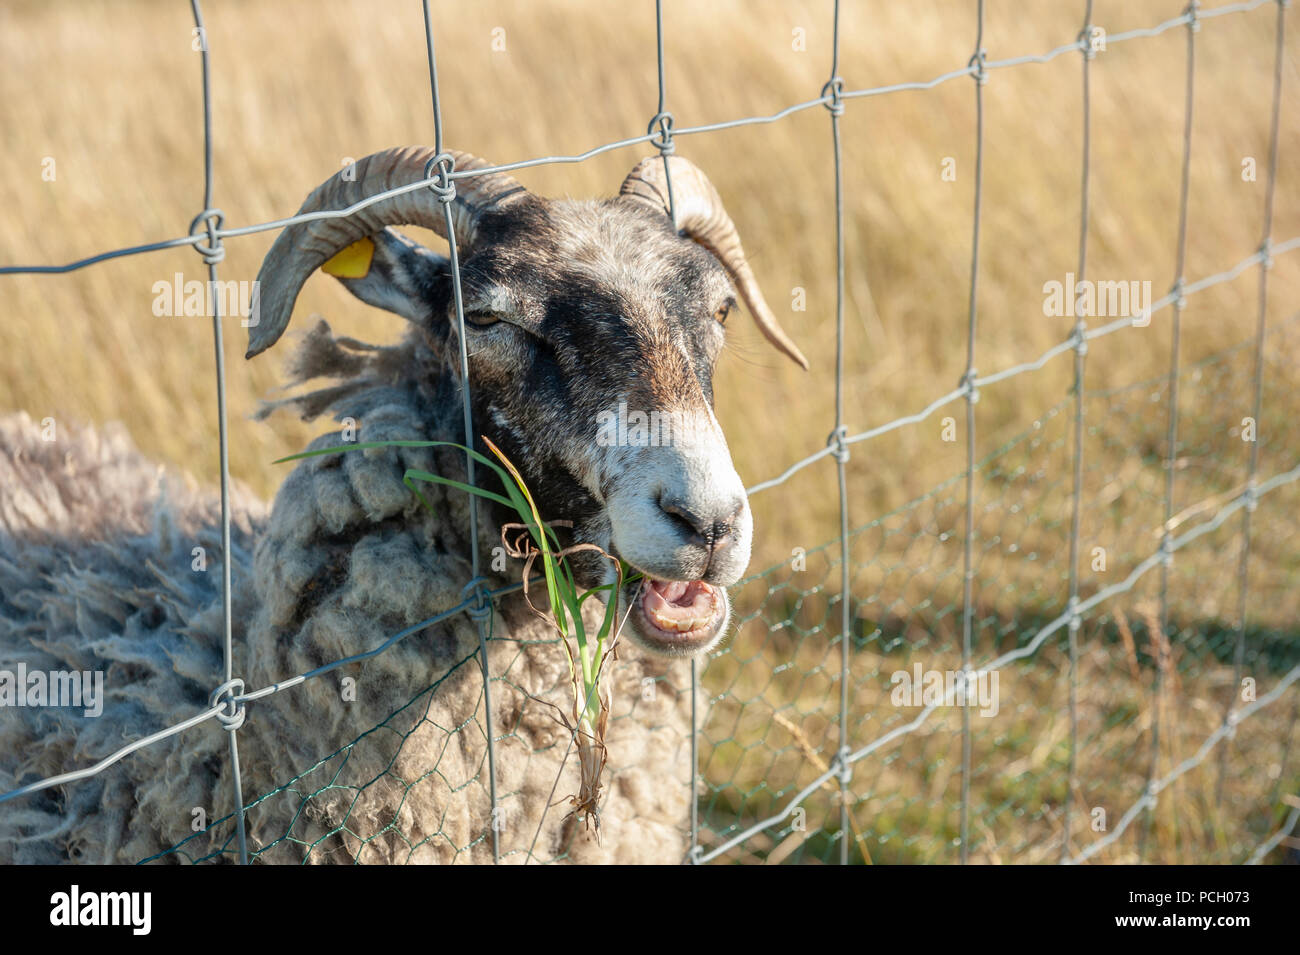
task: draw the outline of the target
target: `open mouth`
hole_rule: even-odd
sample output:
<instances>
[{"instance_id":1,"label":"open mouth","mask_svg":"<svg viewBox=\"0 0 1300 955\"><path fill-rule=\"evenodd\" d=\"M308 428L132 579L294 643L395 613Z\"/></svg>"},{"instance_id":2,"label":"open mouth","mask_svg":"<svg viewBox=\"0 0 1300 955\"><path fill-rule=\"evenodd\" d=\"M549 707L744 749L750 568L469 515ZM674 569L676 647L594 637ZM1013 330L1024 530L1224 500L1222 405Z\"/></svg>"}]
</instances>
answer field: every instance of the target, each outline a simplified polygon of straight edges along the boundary
<instances>
[{"instance_id":1,"label":"open mouth","mask_svg":"<svg viewBox=\"0 0 1300 955\"><path fill-rule=\"evenodd\" d=\"M626 595L630 602L633 636L647 649L660 654L676 656L692 656L711 648L721 636L729 614L728 603L724 591L701 580L683 581L665 581L646 576L640 583L631 585L632 592Z\"/></svg>"}]
</instances>

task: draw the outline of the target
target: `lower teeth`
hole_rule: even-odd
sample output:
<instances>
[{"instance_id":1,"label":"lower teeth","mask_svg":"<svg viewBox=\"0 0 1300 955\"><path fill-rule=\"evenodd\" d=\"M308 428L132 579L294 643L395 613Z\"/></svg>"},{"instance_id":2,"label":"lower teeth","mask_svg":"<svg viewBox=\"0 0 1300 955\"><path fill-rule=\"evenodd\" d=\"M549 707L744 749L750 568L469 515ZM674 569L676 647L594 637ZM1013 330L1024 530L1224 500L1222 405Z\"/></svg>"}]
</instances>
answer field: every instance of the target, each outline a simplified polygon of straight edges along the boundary
<instances>
[{"instance_id":1,"label":"lower teeth","mask_svg":"<svg viewBox=\"0 0 1300 955\"><path fill-rule=\"evenodd\" d=\"M665 618L651 611L647 613L651 618L652 622L662 630L683 633L689 632L703 627L708 621L694 618L674 619Z\"/></svg>"}]
</instances>

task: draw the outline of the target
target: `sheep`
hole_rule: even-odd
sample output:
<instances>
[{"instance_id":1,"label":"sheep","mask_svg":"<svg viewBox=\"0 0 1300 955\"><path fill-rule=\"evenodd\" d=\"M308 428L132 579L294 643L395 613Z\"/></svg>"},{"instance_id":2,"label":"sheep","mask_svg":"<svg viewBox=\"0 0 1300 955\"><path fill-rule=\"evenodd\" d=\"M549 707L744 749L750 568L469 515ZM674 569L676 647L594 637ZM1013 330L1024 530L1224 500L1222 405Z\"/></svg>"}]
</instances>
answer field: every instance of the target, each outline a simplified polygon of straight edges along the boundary
<instances>
[{"instance_id":1,"label":"sheep","mask_svg":"<svg viewBox=\"0 0 1300 955\"><path fill-rule=\"evenodd\" d=\"M505 861L681 862L690 803L690 661L724 638L729 612L726 590L748 565L753 519L713 409L712 375L736 292L775 347L808 367L765 303L717 192L698 168L677 156L639 162L612 200L545 200L499 172L458 179L448 207L458 249L476 447L488 436L519 466L546 519L645 575L620 593L626 619L613 668L607 787L595 828L563 803L578 788L570 733L557 717L569 692L566 654L518 593L497 600L487 640L499 808L490 813L478 624L463 612L418 630L377 656L246 704L238 735L250 851L259 862L489 862L495 840ZM72 708L0 707L0 793L96 759L204 709L222 670L219 507L211 493L143 458L120 430L65 429L52 443L22 414L0 420L0 671L102 671L107 686L98 718ZM466 479L464 455L449 447L385 447L302 459L287 475L269 510L239 485L232 488L233 671L251 691L365 650L462 602L471 574L468 495L430 485L425 510L401 480L408 467ZM265 405L357 427L318 436L311 448L398 439L463 440L461 351L449 260L394 230L399 225L428 226L446 238L444 202L421 184L350 214L291 224L278 235L258 274L247 357L261 355L284 334L302 284L320 268L359 298L411 322L401 341L381 347L336 334L323 320L305 336L289 370L301 393ZM133 753L96 776L0 803L0 863L232 857L232 767L224 729L212 720ZM317 187L300 212L335 210L428 178L429 169L484 170L475 156L409 147L375 153ZM483 507L479 542L484 587L498 590L519 579L519 563L492 559L507 513ZM601 426L614 415L672 420L670 441L649 441ZM587 550L571 558L582 587L612 582L610 562Z\"/></svg>"}]
</instances>

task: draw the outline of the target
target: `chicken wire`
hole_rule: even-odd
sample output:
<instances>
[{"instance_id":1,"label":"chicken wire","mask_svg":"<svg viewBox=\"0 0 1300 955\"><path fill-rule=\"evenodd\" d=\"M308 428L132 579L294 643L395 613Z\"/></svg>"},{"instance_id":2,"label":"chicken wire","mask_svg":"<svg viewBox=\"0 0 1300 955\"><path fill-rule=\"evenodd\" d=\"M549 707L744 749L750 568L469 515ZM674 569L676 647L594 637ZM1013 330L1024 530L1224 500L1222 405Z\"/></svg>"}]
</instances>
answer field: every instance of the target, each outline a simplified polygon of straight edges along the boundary
<instances>
[{"instance_id":1,"label":"chicken wire","mask_svg":"<svg viewBox=\"0 0 1300 955\"><path fill-rule=\"evenodd\" d=\"M1157 26L1106 36L1108 45L1186 28L1187 91L1176 274L1170 291L1149 309L1170 312L1170 370L1153 381L1090 387L1085 355L1103 339L1135 326L1130 318L1089 329L1081 319L1069 338L1030 361L981 377L976 368L984 86L991 71L1081 54L1084 98L1078 278L1085 277L1089 207L1089 67L1096 55L1090 1L1078 39L1042 54L990 61L983 47L983 0L973 56L966 67L925 82L847 91L839 74L839 5L835 6L831 75L818 97L770 115L675 130L667 108L662 12L656 3L659 102L646 134L588 150L459 173L448 155L430 164L426 179L336 211L229 229L213 203L209 56L199 0L190 0L202 45L205 142L205 204L185 237L115 250L60 266L6 266L0 274L72 271L115 257L186 245L196 247L215 282L225 239L280 228L303 219L349 215L388 196L428 186L450 205L458 178L546 163L580 161L612 149L649 142L667 159L680 136L773 121L819 105L829 110L835 171L837 270L835 417L826 447L748 491L775 489L826 457L836 461L840 536L736 585L736 636L691 675L708 702L683 741L693 769L689 861L1176 861L1193 845L1198 861L1260 861L1284 843L1299 817L1291 744L1297 724L1296 600L1286 570L1300 557L1287 539L1251 528L1259 503L1281 514L1295 511L1300 449L1291 446L1289 390L1265 364L1295 368L1296 317L1267 328L1268 270L1275 257L1300 248L1300 237L1275 243L1272 234L1286 1L1258 0L1205 9L1197 3ZM404 843L413 854L440 829L413 840L393 822L370 833L317 822L310 808L324 799L354 804L369 780L348 778L349 762L358 747L379 747L393 759L413 732L478 733L484 741L482 763L464 779L442 780L454 794L472 788L495 810L519 794L498 792L493 750L511 737L494 719L490 694L510 687L512 665L489 673L488 650L494 598L478 575L477 533L472 530L474 574L461 604L364 652L254 691L232 674L229 565L223 560L224 672L206 710L87 766L0 794L0 803L96 775L141 748L215 718L229 731L235 811L154 858L316 861L341 849L362 861L374 840ZM839 122L850 99L937 86L963 77L975 79L977 143L966 373L957 387L914 414L850 435L844 412L844 207ZM1203 21L1273 3L1278 10L1264 235L1258 250L1223 272L1194 280L1184 274L1197 33ZM463 611L479 625L480 650L456 662L390 717L278 788L245 804L237 766L244 705L368 657ZM846 466L853 446L921 422L964 402L966 469L921 496L853 528ZM1040 369L1069 352L1075 361L1072 393L982 460L975 455L979 390ZM1180 319L1188 297L1259 267L1257 329L1251 340L1194 363L1180 362ZM975 675L998 673L1031 689L1009 701L1009 712L972 724L971 709L942 699L911 710L889 703L889 675L914 665ZM429 705L444 682L471 664L482 671L480 704L463 724L439 727L429 719ZM282 836L249 849L244 818L272 800L289 800L294 819ZM228 473L220 313L213 315L219 412L223 552L229 548ZM1080 547L1105 530L1109 586L1083 586ZM1156 826L1161 794L1170 787L1205 810L1205 818ZM424 5L436 152L443 153L432 22ZM457 853L491 841L493 855L552 861L524 843L502 852L494 826L487 826ZM1246 395L1261 438L1243 445L1227 394ZM1136 524L1107 509L1122 494L1155 520ZM1237 701L1245 667L1265 677L1253 702ZM448 221L458 322L463 328L456 243ZM408 790L439 774L436 765L402 783ZM1266 774L1233 774L1232 765L1268 766ZM1250 717L1266 707L1285 714L1272 723ZM1068 702L1044 712L1036 707L1044 697ZM614 718L638 719L633 699ZM1251 564L1252 547L1278 559ZM465 434L474 434L466 388Z\"/></svg>"}]
</instances>

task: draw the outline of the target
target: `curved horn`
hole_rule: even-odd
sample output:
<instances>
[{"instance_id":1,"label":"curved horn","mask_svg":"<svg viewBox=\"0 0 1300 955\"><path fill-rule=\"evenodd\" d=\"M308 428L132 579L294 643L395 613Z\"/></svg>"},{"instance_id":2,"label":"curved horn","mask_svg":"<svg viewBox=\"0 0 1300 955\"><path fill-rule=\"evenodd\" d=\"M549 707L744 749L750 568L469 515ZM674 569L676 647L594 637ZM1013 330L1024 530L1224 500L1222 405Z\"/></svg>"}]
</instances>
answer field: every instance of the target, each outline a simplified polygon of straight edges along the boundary
<instances>
[{"instance_id":1,"label":"curved horn","mask_svg":"<svg viewBox=\"0 0 1300 955\"><path fill-rule=\"evenodd\" d=\"M429 228L446 239L446 219L437 196L428 188L420 188L372 204L349 216L311 220L284 228L265 257L255 285L256 323L250 325L247 359L257 355L276 342L287 327L296 298L309 276L336 254L358 240L376 234L388 226L408 224ZM298 214L344 209L370 196L426 179L426 165L437 155L431 147L411 146L380 151L335 174L310 193ZM527 193L509 174L492 173L456 181L456 197L452 204L453 226L458 243L471 248L479 214L489 208L506 204ZM484 168L490 164L467 153L449 150L457 171Z\"/></svg>"},{"instance_id":2,"label":"curved horn","mask_svg":"<svg viewBox=\"0 0 1300 955\"><path fill-rule=\"evenodd\" d=\"M773 345L807 370L810 365L800 350L783 330L765 300L747 261L735 226L725 209L719 194L702 171L690 161L677 156L670 156L673 198L676 208L678 229L713 252L727 270L760 330ZM641 160L622 183L620 194L662 212L669 212L668 190L665 180L664 162L660 156Z\"/></svg>"}]
</instances>

